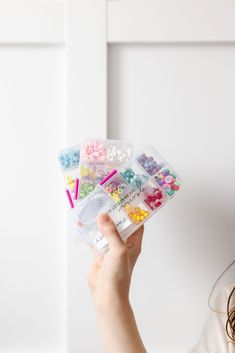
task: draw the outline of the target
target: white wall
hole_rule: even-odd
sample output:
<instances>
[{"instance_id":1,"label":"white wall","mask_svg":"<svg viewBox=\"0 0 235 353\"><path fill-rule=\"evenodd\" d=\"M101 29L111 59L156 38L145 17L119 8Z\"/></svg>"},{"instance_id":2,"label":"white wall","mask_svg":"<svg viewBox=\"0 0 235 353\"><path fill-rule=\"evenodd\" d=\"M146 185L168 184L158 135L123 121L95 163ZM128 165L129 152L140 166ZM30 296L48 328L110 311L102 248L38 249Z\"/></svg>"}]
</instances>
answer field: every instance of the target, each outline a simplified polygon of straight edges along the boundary
<instances>
[{"instance_id":1,"label":"white wall","mask_svg":"<svg viewBox=\"0 0 235 353\"><path fill-rule=\"evenodd\" d=\"M0 178L1 192L0 210L1 214L0 229L0 353L15 352L63 352L66 347L66 291L67 281L66 277L67 257L64 198L62 199L62 186L56 160L56 152L64 145L65 133L65 64L64 47L54 46L0 45L0 134L1 168Z\"/></svg>"},{"instance_id":2,"label":"white wall","mask_svg":"<svg viewBox=\"0 0 235 353\"><path fill-rule=\"evenodd\" d=\"M143 338L148 348L155 352L186 352L199 337L207 312L207 299L214 281L227 264L235 258L235 239L234 235L235 223L235 188L233 187L235 178L235 117L234 94L235 70L235 45L188 45L130 45L111 45L109 51L109 137L131 140L137 146L151 142L170 161L183 179L183 189L177 197L146 224L143 252L137 267L132 290L132 298ZM235 276L233 268L233 281Z\"/></svg>"}]
</instances>

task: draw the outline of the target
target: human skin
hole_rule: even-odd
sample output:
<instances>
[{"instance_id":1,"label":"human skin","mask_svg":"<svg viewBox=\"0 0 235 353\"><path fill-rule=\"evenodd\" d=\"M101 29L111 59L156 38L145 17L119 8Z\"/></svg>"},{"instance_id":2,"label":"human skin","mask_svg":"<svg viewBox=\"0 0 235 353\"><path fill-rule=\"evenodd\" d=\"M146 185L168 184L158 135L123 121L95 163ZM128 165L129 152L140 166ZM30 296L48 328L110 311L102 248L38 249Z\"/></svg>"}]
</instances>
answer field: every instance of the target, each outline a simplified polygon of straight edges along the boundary
<instances>
[{"instance_id":1,"label":"human skin","mask_svg":"<svg viewBox=\"0 0 235 353\"><path fill-rule=\"evenodd\" d=\"M94 250L94 259L88 275L88 283L94 300L98 324L100 332L104 353L146 353L146 350L141 339L136 323L129 299L129 294L132 274L135 264L140 253L144 227L139 228L125 243L121 238L111 218L107 214L103 214L98 217L97 222L99 229L106 238L109 244L109 250L104 256L100 255Z\"/></svg>"}]
</instances>

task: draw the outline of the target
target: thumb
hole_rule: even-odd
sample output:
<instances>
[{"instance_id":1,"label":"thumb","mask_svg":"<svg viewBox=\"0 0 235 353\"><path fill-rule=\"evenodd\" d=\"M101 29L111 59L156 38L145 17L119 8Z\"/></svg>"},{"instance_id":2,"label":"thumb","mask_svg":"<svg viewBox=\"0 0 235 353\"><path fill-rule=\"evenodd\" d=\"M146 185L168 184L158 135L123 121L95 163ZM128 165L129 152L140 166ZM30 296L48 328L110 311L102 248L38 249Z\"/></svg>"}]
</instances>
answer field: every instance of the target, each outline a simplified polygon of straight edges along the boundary
<instances>
[{"instance_id":1,"label":"thumb","mask_svg":"<svg viewBox=\"0 0 235 353\"><path fill-rule=\"evenodd\" d=\"M114 223L110 217L106 214L100 214L98 217L97 221L98 227L101 232L105 237L107 240L109 244L109 248L112 250L112 249L116 249L115 250L123 247L124 245L124 243Z\"/></svg>"}]
</instances>

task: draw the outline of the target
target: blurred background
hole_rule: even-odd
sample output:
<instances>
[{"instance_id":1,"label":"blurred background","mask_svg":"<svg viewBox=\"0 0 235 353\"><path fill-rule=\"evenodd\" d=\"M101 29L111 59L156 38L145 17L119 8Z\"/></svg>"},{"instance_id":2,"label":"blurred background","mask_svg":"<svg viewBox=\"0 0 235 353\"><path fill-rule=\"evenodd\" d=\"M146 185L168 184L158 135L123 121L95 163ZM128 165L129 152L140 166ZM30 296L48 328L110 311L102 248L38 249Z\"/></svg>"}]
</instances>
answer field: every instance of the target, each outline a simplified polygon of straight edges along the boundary
<instances>
[{"instance_id":1,"label":"blurred background","mask_svg":"<svg viewBox=\"0 0 235 353\"><path fill-rule=\"evenodd\" d=\"M208 312L207 299L217 277L235 257L235 118L235 4L231 1L195 1L70 0L65 1L41 0L26 1L0 0L0 138L1 152L0 291L0 352L80 353L101 352L93 305L85 280L91 259L90 248L78 244L71 229L71 219L56 158L57 152L62 148L76 144L86 137L122 139L132 142L136 148L152 143L175 168L183 180L182 192L146 224L143 251L134 275L131 297L142 336L149 353L168 353L187 352L199 339ZM225 284L235 278L234 266L224 280Z\"/></svg>"}]
</instances>

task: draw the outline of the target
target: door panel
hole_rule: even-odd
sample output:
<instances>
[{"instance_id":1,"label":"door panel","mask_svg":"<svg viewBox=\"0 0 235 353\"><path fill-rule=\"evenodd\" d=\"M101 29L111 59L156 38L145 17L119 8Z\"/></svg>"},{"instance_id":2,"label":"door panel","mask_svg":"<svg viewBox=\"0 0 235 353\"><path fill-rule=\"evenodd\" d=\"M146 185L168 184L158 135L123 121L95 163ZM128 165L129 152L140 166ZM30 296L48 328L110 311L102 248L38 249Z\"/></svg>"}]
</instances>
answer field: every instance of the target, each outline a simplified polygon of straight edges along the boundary
<instances>
[{"instance_id":1,"label":"door panel","mask_svg":"<svg viewBox=\"0 0 235 353\"><path fill-rule=\"evenodd\" d=\"M146 224L143 253L137 267L132 293L132 298L143 337L150 350L162 352L186 352L199 337L208 310L207 299L215 279L235 257L235 239L234 235L235 223L235 192L232 186L235 179L235 124L234 119L235 45L189 45L159 45L111 45L109 51L109 137L125 139L133 141L136 147L151 143L173 164L183 180L183 189L174 201ZM233 280L235 276L233 269Z\"/></svg>"},{"instance_id":2,"label":"door panel","mask_svg":"<svg viewBox=\"0 0 235 353\"><path fill-rule=\"evenodd\" d=\"M65 52L61 47L0 46L0 94L1 98L0 111L1 184L0 261L0 281L1 285L0 296L0 352L65 352L66 340L67 254L64 194L60 193L62 186L56 160L57 151L64 143L65 119Z\"/></svg>"}]
</instances>

